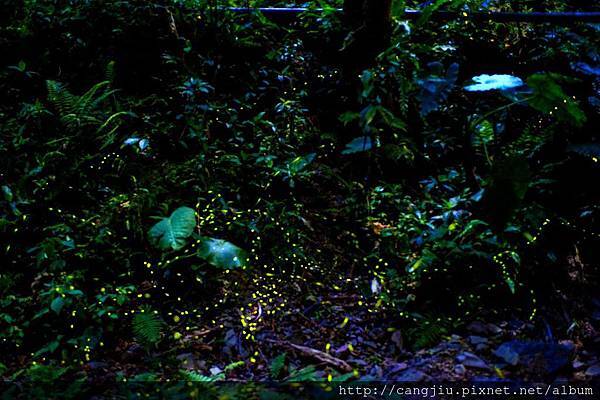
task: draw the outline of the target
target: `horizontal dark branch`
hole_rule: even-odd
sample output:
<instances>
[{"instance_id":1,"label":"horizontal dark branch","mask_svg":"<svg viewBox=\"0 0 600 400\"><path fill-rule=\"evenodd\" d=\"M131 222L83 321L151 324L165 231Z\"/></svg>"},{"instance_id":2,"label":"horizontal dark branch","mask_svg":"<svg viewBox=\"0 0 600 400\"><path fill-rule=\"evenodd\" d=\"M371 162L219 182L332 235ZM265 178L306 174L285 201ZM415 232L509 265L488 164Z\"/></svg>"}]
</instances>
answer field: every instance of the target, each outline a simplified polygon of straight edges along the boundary
<instances>
[{"instance_id":1,"label":"horizontal dark branch","mask_svg":"<svg viewBox=\"0 0 600 400\"><path fill-rule=\"evenodd\" d=\"M517 12L474 12L468 13L449 11L436 11L431 15L431 19L441 21L460 19L465 19L479 21L504 22L550 23L563 25L577 23L600 23L600 12L529 12L525 13ZM290 21L296 18L300 14L310 10L306 8L230 8L231 11L239 13L249 13L259 11L269 18L280 21ZM422 11L416 10L406 10L404 14L404 18L410 20L418 19L422 15ZM323 10L320 9L316 9L311 11L319 12ZM341 9L336 9L337 12L341 12Z\"/></svg>"}]
</instances>

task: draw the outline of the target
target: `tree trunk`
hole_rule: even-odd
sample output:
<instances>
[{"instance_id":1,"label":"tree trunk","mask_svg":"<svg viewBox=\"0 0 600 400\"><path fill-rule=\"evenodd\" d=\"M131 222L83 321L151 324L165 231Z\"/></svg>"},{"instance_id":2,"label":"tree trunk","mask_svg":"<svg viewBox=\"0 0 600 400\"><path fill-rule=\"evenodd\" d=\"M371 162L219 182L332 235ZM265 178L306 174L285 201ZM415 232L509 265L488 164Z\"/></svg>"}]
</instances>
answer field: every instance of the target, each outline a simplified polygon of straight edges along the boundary
<instances>
[{"instance_id":1,"label":"tree trunk","mask_svg":"<svg viewBox=\"0 0 600 400\"><path fill-rule=\"evenodd\" d=\"M376 56L388 47L390 38L391 28L391 0L345 0L344 5L344 21L349 32L348 41L344 50L348 67L355 72L371 66Z\"/></svg>"}]
</instances>

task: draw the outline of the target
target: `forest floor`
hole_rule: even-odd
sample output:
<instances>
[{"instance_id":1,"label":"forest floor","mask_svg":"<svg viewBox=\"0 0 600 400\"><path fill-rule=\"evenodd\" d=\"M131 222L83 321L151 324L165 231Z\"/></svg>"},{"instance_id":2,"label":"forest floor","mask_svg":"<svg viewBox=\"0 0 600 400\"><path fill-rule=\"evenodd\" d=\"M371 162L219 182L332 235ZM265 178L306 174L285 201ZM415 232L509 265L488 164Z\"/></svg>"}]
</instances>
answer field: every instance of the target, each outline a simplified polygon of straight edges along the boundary
<instances>
[{"instance_id":1,"label":"forest floor","mask_svg":"<svg viewBox=\"0 0 600 400\"><path fill-rule=\"evenodd\" d=\"M361 296L357 293L333 291L321 287L320 292L311 294L311 302L291 299L277 317L267 318L254 308L255 333L252 340L247 340L235 327L240 317L239 313L226 312L218 317L220 325L210 328L195 327L181 337L180 347L167 350L181 363L172 370L209 371L213 376L226 372L227 381L281 381L326 380L328 375L345 380L351 375L363 381L430 382L588 382L600 377L600 360L597 355L600 337L594 327L600 316L600 301L588 321L583 322L585 335L575 340L567 333L553 335L551 326L546 326L546 338L529 320L501 319L485 313L462 320L461 326L444 328L437 341L417 350L409 348L403 343L402 329L386 325L385 313L373 312L356 305ZM166 354L149 352L138 344L122 340L106 362L93 361L83 366L94 385L112 383L118 374L134 375L141 373L148 358L160 359ZM249 363L227 369L235 359L251 359ZM273 367L274 360L283 354L287 366ZM170 378L167 371L163 379Z\"/></svg>"}]
</instances>

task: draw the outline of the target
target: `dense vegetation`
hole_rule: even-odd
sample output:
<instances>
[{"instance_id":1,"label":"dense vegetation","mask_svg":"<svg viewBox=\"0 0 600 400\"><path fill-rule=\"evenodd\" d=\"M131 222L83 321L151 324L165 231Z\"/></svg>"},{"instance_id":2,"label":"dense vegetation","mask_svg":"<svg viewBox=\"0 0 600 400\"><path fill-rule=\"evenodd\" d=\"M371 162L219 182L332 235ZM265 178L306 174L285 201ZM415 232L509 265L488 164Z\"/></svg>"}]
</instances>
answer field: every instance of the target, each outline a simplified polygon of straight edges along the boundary
<instances>
[{"instance_id":1,"label":"dense vegetation","mask_svg":"<svg viewBox=\"0 0 600 400\"><path fill-rule=\"evenodd\" d=\"M597 296L599 194L600 26L589 24L562 26L429 20L427 14L410 24L394 16L390 42L374 59L357 59L352 34L328 4L323 12L308 11L291 24L276 24L259 14L239 15L222 9L223 3L187 1L3 1L0 27L4 64L0 72L0 187L1 268L0 273L0 374L12 383L6 392L13 395L32 382L30 396L73 396L82 391L131 391L149 389L137 381L165 385L174 393L189 394L184 381L251 380L341 380L380 376L376 367L438 344L476 321L516 324L519 337L552 342L570 340L583 364L597 360L600 300ZM429 8L531 10L531 2L436 1ZM535 1L536 10L573 10L577 2ZM490 375L503 377L511 372L511 365L490 369ZM202 389L195 396L218 395Z\"/></svg>"}]
</instances>

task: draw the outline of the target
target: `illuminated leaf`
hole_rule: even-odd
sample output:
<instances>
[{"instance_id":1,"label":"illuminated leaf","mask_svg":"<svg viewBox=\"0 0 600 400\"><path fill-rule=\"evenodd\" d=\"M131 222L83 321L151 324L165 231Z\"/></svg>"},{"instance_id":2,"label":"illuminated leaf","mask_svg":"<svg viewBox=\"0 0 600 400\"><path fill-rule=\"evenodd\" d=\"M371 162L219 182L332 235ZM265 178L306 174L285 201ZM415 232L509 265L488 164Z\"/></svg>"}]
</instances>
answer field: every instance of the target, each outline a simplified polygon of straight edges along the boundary
<instances>
[{"instance_id":1,"label":"illuminated leaf","mask_svg":"<svg viewBox=\"0 0 600 400\"><path fill-rule=\"evenodd\" d=\"M197 254L197 255L202 258L215 267L225 269L235 269L247 265L248 258L244 250L229 242L221 239L206 237L201 237Z\"/></svg>"},{"instance_id":2,"label":"illuminated leaf","mask_svg":"<svg viewBox=\"0 0 600 400\"><path fill-rule=\"evenodd\" d=\"M464 87L465 90L470 91L480 91L501 90L501 91L513 89L524 85L524 82L520 78L510 75L501 74L491 75L483 74L472 78L473 84Z\"/></svg>"},{"instance_id":3,"label":"illuminated leaf","mask_svg":"<svg viewBox=\"0 0 600 400\"><path fill-rule=\"evenodd\" d=\"M64 300L61 296L57 296L51 303L50 306L51 310L55 312L56 314L60 314L61 311L64 305Z\"/></svg>"},{"instance_id":4,"label":"illuminated leaf","mask_svg":"<svg viewBox=\"0 0 600 400\"><path fill-rule=\"evenodd\" d=\"M168 249L178 250L185 246L186 240L193 232L196 222L195 214L194 210L188 207L180 207L171 214L171 216L164 218L153 226L148 233L150 240L154 245L163 250Z\"/></svg>"}]
</instances>

